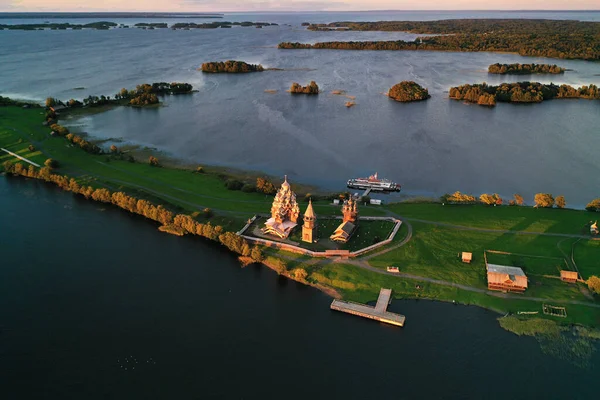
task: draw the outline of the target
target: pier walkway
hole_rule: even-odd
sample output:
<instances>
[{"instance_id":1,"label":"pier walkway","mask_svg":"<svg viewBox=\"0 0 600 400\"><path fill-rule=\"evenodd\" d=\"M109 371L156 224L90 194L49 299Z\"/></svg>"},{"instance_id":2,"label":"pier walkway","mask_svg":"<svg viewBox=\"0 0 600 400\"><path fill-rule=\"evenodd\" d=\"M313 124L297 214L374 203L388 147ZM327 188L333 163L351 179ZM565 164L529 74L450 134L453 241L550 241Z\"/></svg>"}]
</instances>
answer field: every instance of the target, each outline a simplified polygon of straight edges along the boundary
<instances>
[{"instance_id":1,"label":"pier walkway","mask_svg":"<svg viewBox=\"0 0 600 400\"><path fill-rule=\"evenodd\" d=\"M406 319L404 315L388 312L387 308L391 300L392 290L382 288L379 295L375 307L362 304L334 299L330 307L333 310L339 311L359 316L402 327Z\"/></svg>"},{"instance_id":2,"label":"pier walkway","mask_svg":"<svg viewBox=\"0 0 600 400\"><path fill-rule=\"evenodd\" d=\"M1 150L12 156L17 158L30 164L34 166L39 168L40 166L40 165L29 160L17 154L3 148L0 148L0 150Z\"/></svg>"}]
</instances>

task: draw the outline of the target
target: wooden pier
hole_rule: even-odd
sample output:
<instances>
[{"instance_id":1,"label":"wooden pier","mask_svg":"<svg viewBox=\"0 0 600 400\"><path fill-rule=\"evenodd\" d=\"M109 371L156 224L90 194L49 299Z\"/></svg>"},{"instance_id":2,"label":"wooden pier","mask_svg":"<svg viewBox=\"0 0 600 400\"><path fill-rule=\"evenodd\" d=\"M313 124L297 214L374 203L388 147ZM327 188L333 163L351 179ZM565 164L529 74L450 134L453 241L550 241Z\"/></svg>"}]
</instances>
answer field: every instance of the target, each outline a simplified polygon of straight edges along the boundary
<instances>
[{"instance_id":1,"label":"wooden pier","mask_svg":"<svg viewBox=\"0 0 600 400\"><path fill-rule=\"evenodd\" d=\"M358 303L334 299L330 307L331 309L363 317L398 326L404 326L405 316L386 311L391 299L392 290L382 288L378 297L377 303L374 307Z\"/></svg>"}]
</instances>

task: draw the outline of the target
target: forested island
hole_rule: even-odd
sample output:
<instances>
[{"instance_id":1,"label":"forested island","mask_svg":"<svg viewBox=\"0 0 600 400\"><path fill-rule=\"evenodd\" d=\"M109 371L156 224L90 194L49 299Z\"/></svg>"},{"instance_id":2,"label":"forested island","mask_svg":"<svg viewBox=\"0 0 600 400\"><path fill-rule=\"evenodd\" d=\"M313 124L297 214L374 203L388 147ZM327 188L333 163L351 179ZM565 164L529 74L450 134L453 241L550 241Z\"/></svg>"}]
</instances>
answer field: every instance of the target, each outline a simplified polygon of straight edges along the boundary
<instances>
[{"instance_id":1,"label":"forested island","mask_svg":"<svg viewBox=\"0 0 600 400\"><path fill-rule=\"evenodd\" d=\"M421 86L413 81L403 81L391 87L388 93L388 96L395 101L404 102L421 101L430 98L430 96L427 89Z\"/></svg>"},{"instance_id":2,"label":"forested island","mask_svg":"<svg viewBox=\"0 0 600 400\"><path fill-rule=\"evenodd\" d=\"M492 64L488 67L488 72L494 74L522 75L539 74L563 74L567 69L560 67L555 64L554 65L546 64L521 64L517 63L511 64L503 64L498 63Z\"/></svg>"},{"instance_id":3,"label":"forested island","mask_svg":"<svg viewBox=\"0 0 600 400\"><path fill-rule=\"evenodd\" d=\"M6 29L9 30L43 30L47 29L54 30L65 30L70 29L75 30L88 29L107 30L118 26L115 22L100 21L91 23L83 24L59 23L50 23L28 24L0 24L0 30Z\"/></svg>"},{"instance_id":4,"label":"forested island","mask_svg":"<svg viewBox=\"0 0 600 400\"><path fill-rule=\"evenodd\" d=\"M106 21L101 21L85 24L57 23L16 24L0 24L0 30L43 30L47 29L54 30L74 30L91 29L106 30L119 27L128 28L129 26ZM259 22L252 22L248 21L242 22L214 21L200 24L188 22L175 23L169 27L174 30L181 29L187 30L192 29L204 29L231 28L232 26L251 27L277 26L277 23ZM136 23L134 26L141 29L160 29L169 28L168 23Z\"/></svg>"},{"instance_id":5,"label":"forested island","mask_svg":"<svg viewBox=\"0 0 600 400\"><path fill-rule=\"evenodd\" d=\"M293 94L307 94L312 95L319 94L319 88L315 81L311 81L308 86L302 86L298 83L294 82L291 86L289 91Z\"/></svg>"},{"instance_id":6,"label":"forested island","mask_svg":"<svg viewBox=\"0 0 600 400\"><path fill-rule=\"evenodd\" d=\"M224 62L207 62L202 64L201 69L202 72L211 73L241 73L260 72L264 71L263 65L257 64L249 64L242 61L229 60Z\"/></svg>"},{"instance_id":7,"label":"forested island","mask_svg":"<svg viewBox=\"0 0 600 400\"><path fill-rule=\"evenodd\" d=\"M378 50L413 50L514 52L524 56L547 57L566 59L600 60L600 23L566 20L500 19L461 19L457 20L421 21L341 22L327 24L309 25L308 30L336 30L340 29L358 31L401 31L420 34L440 34L436 36L418 38L414 41L401 41L325 42L312 44L292 43L288 42L280 43L279 48L286 49L312 48L317 49Z\"/></svg>"},{"instance_id":8,"label":"forested island","mask_svg":"<svg viewBox=\"0 0 600 400\"><path fill-rule=\"evenodd\" d=\"M453 99L460 100L487 106L494 106L497 102L520 103L538 103L544 100L578 98L585 99L600 100L600 91L596 85L583 86L578 89L568 85L543 84L538 82L519 82L515 83L503 83L497 86L489 85L485 83L472 85L468 84L457 87L450 88L449 97Z\"/></svg>"},{"instance_id":9,"label":"forested island","mask_svg":"<svg viewBox=\"0 0 600 400\"><path fill-rule=\"evenodd\" d=\"M171 26L171 29L177 30L178 29L182 29L186 30L193 29L206 29L227 28L231 28L232 26L251 27L278 26L278 23L258 22L252 22L248 21L240 22L216 21L215 22L205 23L200 24L192 23L176 23Z\"/></svg>"}]
</instances>

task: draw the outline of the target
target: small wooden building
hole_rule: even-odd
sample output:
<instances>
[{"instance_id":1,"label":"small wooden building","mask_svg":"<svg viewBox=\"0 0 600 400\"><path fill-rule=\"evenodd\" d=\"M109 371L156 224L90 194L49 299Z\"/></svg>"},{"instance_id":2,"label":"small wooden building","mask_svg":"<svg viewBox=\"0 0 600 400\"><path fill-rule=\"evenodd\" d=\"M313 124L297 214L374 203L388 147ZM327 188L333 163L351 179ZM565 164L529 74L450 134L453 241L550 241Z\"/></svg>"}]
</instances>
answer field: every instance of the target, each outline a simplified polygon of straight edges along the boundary
<instances>
[{"instance_id":1,"label":"small wooden building","mask_svg":"<svg viewBox=\"0 0 600 400\"><path fill-rule=\"evenodd\" d=\"M562 281L572 283L576 283L578 279L578 273L575 271L560 270L561 279Z\"/></svg>"},{"instance_id":2,"label":"small wooden building","mask_svg":"<svg viewBox=\"0 0 600 400\"><path fill-rule=\"evenodd\" d=\"M472 253L468 252L462 252L461 256L463 264L464 263L471 263L472 259Z\"/></svg>"},{"instance_id":3,"label":"small wooden building","mask_svg":"<svg viewBox=\"0 0 600 400\"><path fill-rule=\"evenodd\" d=\"M487 268L488 290L495 290L507 292L517 292L522 293L528 288L528 281L526 276L522 269L517 267L513 267L491 264L487 264Z\"/></svg>"}]
</instances>

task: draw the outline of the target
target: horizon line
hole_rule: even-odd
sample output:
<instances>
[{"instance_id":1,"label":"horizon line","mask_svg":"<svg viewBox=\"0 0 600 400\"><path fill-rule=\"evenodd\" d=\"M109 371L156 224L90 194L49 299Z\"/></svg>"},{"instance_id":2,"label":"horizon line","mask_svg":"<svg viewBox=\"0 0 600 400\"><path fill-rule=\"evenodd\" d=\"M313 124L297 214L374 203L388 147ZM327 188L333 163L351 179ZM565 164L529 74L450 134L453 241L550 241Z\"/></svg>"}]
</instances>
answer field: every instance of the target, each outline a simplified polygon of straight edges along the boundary
<instances>
[{"instance_id":1,"label":"horizon line","mask_svg":"<svg viewBox=\"0 0 600 400\"><path fill-rule=\"evenodd\" d=\"M600 12L600 8L596 9L419 9L365 9L343 10L247 10L225 11L156 11L150 10L128 11L0 11L0 13L7 14L46 14L51 13L55 14L66 13L80 14L93 13L99 14L100 13L128 14L143 13L170 14L181 14L181 13L210 15L230 13L304 13L319 12L340 13L363 12L432 12L449 11L464 12L468 11L489 12L564 12L585 11Z\"/></svg>"}]
</instances>

